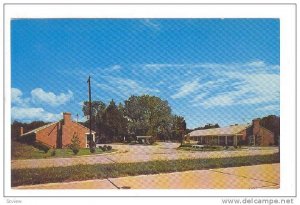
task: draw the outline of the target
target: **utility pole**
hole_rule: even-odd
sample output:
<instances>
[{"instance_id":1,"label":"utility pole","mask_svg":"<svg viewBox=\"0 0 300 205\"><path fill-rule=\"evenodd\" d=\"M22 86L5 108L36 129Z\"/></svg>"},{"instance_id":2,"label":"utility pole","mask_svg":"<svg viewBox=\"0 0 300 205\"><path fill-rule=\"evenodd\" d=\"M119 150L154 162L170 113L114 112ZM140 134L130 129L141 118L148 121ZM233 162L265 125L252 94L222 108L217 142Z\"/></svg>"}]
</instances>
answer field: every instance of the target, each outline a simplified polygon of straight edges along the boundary
<instances>
[{"instance_id":1,"label":"utility pole","mask_svg":"<svg viewBox=\"0 0 300 205\"><path fill-rule=\"evenodd\" d=\"M90 131L89 135L90 139L89 142L90 152L92 149L92 144L93 146L92 140L93 142L92 133L92 110L91 95L91 87L90 83L91 81L91 77L89 76L87 83L88 83L88 87L89 101L89 133Z\"/></svg>"}]
</instances>

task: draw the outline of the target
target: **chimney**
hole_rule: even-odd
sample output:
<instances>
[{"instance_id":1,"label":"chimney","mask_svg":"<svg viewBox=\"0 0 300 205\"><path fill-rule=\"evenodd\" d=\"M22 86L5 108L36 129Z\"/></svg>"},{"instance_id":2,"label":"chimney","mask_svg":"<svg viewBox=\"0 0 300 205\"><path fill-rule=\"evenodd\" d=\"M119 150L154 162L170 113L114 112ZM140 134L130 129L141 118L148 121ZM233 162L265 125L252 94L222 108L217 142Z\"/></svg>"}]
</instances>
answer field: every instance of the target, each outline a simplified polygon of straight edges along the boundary
<instances>
[{"instance_id":1,"label":"chimney","mask_svg":"<svg viewBox=\"0 0 300 205\"><path fill-rule=\"evenodd\" d=\"M72 120L71 119L71 113L67 112L64 112L63 115L64 125L68 125Z\"/></svg>"},{"instance_id":2,"label":"chimney","mask_svg":"<svg viewBox=\"0 0 300 205\"><path fill-rule=\"evenodd\" d=\"M24 133L23 127L20 127L19 130L19 136L22 136Z\"/></svg>"},{"instance_id":3,"label":"chimney","mask_svg":"<svg viewBox=\"0 0 300 205\"><path fill-rule=\"evenodd\" d=\"M253 135L257 135L259 131L260 127L260 120L262 119L259 118L254 119L252 121L253 131Z\"/></svg>"}]
</instances>

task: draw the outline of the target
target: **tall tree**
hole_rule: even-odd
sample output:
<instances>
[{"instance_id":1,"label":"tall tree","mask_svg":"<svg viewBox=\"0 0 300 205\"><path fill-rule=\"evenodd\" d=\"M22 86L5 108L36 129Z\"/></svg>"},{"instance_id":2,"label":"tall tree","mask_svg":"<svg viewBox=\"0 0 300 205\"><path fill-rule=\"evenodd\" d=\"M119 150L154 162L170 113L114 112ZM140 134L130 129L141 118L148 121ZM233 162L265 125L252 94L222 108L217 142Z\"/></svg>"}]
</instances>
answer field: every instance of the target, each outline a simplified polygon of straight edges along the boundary
<instances>
[{"instance_id":1,"label":"tall tree","mask_svg":"<svg viewBox=\"0 0 300 205\"><path fill-rule=\"evenodd\" d=\"M172 125L172 136L173 140L177 140L181 142L182 144L183 142L183 138L186 131L186 121L185 123L184 117L175 115L173 116Z\"/></svg>"},{"instance_id":2,"label":"tall tree","mask_svg":"<svg viewBox=\"0 0 300 205\"><path fill-rule=\"evenodd\" d=\"M144 112L144 108L142 104L139 96L132 96L127 100L125 102L124 109L124 113L128 120L128 124L129 134L134 135L143 135L147 132L148 128L145 121Z\"/></svg>"},{"instance_id":3,"label":"tall tree","mask_svg":"<svg viewBox=\"0 0 300 205\"><path fill-rule=\"evenodd\" d=\"M270 116L263 117L260 122L260 125L268 129L274 133L274 139L275 145L279 145L280 139L280 117L275 115L268 115Z\"/></svg>"},{"instance_id":4,"label":"tall tree","mask_svg":"<svg viewBox=\"0 0 300 205\"><path fill-rule=\"evenodd\" d=\"M202 127L198 127L193 130L196 130L211 129L212 128L219 128L220 127L218 123L214 124L209 123L207 124L206 125Z\"/></svg>"},{"instance_id":5,"label":"tall tree","mask_svg":"<svg viewBox=\"0 0 300 205\"><path fill-rule=\"evenodd\" d=\"M30 123L24 123L16 121L13 121L12 125L11 126L11 135L12 139L17 139L17 138L19 135L20 127L23 127L23 132L25 133L37 128L38 128L47 124L49 124L49 122L38 121L34 121Z\"/></svg>"},{"instance_id":6,"label":"tall tree","mask_svg":"<svg viewBox=\"0 0 300 205\"><path fill-rule=\"evenodd\" d=\"M100 136L103 134L102 132L104 128L104 124L103 117L106 107L105 103L104 103L101 101L92 101L92 116L89 117L92 119L92 129L97 132L97 135ZM85 101L87 102L84 102L82 110L84 115L85 116L89 116L89 102ZM87 126L89 125L89 120L91 119L89 119L84 123L86 127Z\"/></svg>"},{"instance_id":7,"label":"tall tree","mask_svg":"<svg viewBox=\"0 0 300 205\"><path fill-rule=\"evenodd\" d=\"M105 134L109 137L109 141L120 141L122 136L126 130L126 122L122 112L116 105L114 101L112 100L107 107L104 113L103 120L104 118L105 126Z\"/></svg>"},{"instance_id":8,"label":"tall tree","mask_svg":"<svg viewBox=\"0 0 300 205\"><path fill-rule=\"evenodd\" d=\"M171 109L167 101L163 101L158 97L147 95L143 95L141 96L132 96L127 100L125 102L124 112L125 116L129 119L129 128L131 133L137 135L148 135L157 136L159 132L162 128L163 121L168 121L171 115Z\"/></svg>"},{"instance_id":9,"label":"tall tree","mask_svg":"<svg viewBox=\"0 0 300 205\"><path fill-rule=\"evenodd\" d=\"M120 104L119 102L118 109L120 115L120 119L121 117L119 124L119 134L123 136L127 136L128 134L128 121L126 117L125 116L124 111L124 107L121 102Z\"/></svg>"}]
</instances>

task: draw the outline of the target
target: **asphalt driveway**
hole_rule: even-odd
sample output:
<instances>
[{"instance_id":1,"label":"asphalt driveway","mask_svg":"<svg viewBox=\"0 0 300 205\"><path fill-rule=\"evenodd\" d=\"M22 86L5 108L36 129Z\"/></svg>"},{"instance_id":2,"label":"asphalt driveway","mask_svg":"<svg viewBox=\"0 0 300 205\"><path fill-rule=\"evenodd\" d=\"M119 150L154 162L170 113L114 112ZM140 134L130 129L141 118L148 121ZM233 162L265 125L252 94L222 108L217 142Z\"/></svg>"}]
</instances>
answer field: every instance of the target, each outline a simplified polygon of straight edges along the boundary
<instances>
[{"instance_id":1,"label":"asphalt driveway","mask_svg":"<svg viewBox=\"0 0 300 205\"><path fill-rule=\"evenodd\" d=\"M235 151L207 151L203 152L199 151L190 151L178 150L179 143L171 143L159 142L158 145L153 146L137 145L126 145L112 144L113 148L118 150L117 152L98 155L81 156L69 158L59 158L39 159L17 160L11 160L11 169L32 168L57 167L62 166L68 166L80 164L93 164L102 163L100 164L118 163L141 162L157 160L171 160L182 159L205 158L218 158L233 157L242 156L265 155L272 154L278 152L278 147L257 147L234 150Z\"/></svg>"}]
</instances>

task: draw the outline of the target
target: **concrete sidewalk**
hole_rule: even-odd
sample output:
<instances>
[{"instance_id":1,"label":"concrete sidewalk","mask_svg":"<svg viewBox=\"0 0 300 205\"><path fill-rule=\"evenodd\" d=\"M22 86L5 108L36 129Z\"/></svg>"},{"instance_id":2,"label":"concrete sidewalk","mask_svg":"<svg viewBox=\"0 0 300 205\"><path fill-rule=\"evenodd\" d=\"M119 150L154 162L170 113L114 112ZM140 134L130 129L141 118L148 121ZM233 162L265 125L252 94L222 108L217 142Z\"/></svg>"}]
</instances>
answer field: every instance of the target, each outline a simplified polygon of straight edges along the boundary
<instances>
[{"instance_id":1,"label":"concrete sidewalk","mask_svg":"<svg viewBox=\"0 0 300 205\"><path fill-rule=\"evenodd\" d=\"M199 170L180 172L169 173L150 175L131 176L125 177L96 180L79 181L64 183L55 183L25 186L13 187L17 189L278 189L280 186L280 168L279 164L265 164L263 165L247 166L215 169L203 170Z\"/></svg>"}]
</instances>

